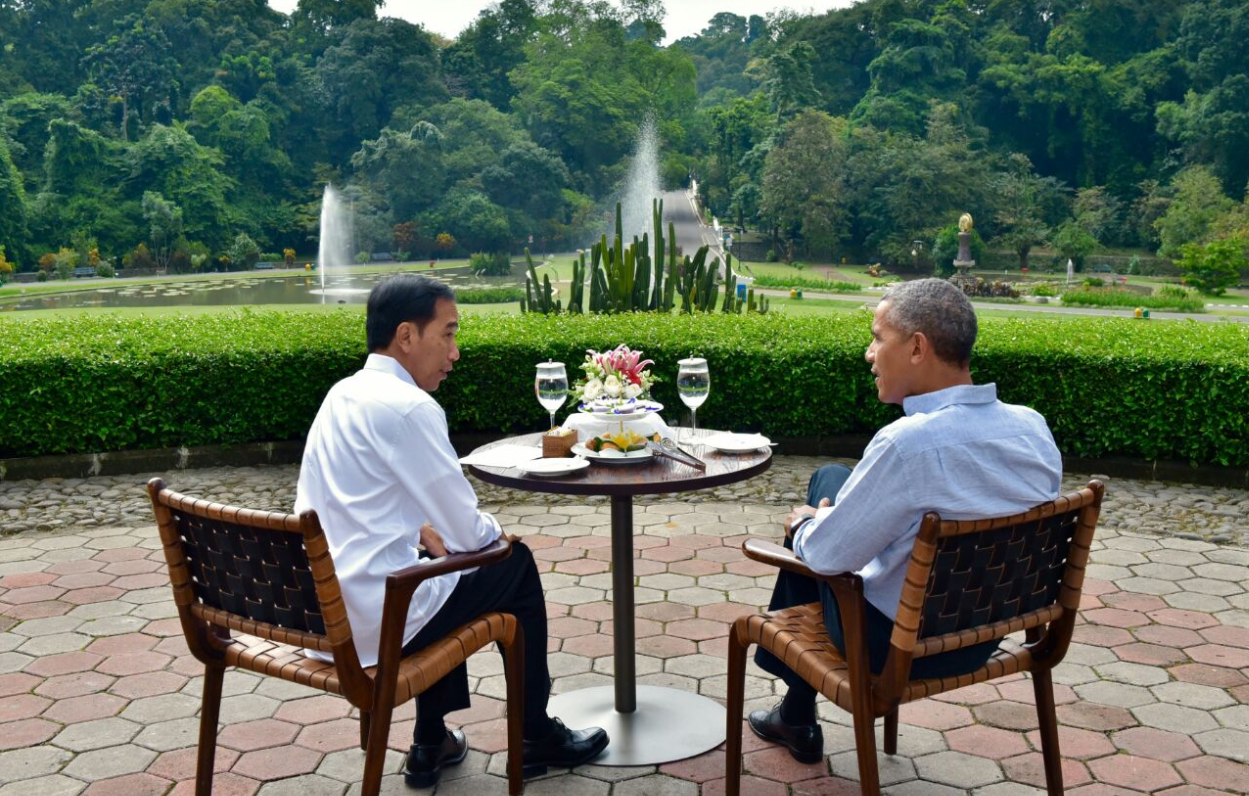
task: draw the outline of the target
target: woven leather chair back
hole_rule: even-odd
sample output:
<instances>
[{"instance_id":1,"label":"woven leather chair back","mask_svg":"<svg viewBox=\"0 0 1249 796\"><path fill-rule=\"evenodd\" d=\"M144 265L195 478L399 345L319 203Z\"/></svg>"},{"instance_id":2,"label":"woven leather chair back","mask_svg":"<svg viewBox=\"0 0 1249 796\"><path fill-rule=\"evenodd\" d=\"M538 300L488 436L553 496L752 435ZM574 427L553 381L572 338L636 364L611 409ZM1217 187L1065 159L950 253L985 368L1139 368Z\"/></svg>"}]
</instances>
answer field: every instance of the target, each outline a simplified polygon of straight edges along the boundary
<instances>
[{"instance_id":1,"label":"woven leather chair back","mask_svg":"<svg viewBox=\"0 0 1249 796\"><path fill-rule=\"evenodd\" d=\"M191 574L191 586L196 597L204 604L254 621L323 636L326 631L302 533L206 516L179 509L170 509L181 539L181 547ZM256 517L247 517L253 524Z\"/></svg>"},{"instance_id":2,"label":"woven leather chair back","mask_svg":"<svg viewBox=\"0 0 1249 796\"><path fill-rule=\"evenodd\" d=\"M1055 604L1058 600L1063 574L1080 510L1076 509L1062 514L1021 522L996 529L943 535L937 541L934 562L929 572L919 631L920 639L965 630L1016 617Z\"/></svg>"}]
</instances>

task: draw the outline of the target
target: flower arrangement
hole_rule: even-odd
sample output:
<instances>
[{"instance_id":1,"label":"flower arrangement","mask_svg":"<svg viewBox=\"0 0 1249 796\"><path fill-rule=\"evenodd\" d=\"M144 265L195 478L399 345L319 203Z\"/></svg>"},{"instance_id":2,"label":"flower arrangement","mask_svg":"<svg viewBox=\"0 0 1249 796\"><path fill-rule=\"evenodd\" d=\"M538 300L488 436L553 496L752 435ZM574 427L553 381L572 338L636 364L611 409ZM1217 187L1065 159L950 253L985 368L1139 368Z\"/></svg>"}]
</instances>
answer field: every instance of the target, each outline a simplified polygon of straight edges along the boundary
<instances>
[{"instance_id":1,"label":"flower arrangement","mask_svg":"<svg viewBox=\"0 0 1249 796\"><path fill-rule=\"evenodd\" d=\"M652 360L642 360L641 352L632 350L623 344L613 350L605 352L588 351L581 368L585 374L585 378L574 385L574 397L583 402L618 403L649 396L649 390L656 380L646 366L654 364Z\"/></svg>"}]
</instances>

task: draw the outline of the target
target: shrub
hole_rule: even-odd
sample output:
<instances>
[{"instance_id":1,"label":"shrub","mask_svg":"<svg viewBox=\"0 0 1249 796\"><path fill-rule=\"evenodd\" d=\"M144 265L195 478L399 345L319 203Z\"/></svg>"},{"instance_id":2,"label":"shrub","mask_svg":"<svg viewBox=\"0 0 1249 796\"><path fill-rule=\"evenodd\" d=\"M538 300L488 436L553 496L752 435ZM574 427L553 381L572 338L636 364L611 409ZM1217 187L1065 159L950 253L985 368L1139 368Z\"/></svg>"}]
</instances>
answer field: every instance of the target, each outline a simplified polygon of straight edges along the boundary
<instances>
[{"instance_id":1,"label":"shrub","mask_svg":"<svg viewBox=\"0 0 1249 796\"><path fill-rule=\"evenodd\" d=\"M36 281L41 282L45 282L49 280L48 272L44 270L37 271Z\"/></svg>"},{"instance_id":2,"label":"shrub","mask_svg":"<svg viewBox=\"0 0 1249 796\"><path fill-rule=\"evenodd\" d=\"M768 249L765 255L766 262L778 262L779 259L777 253L774 249Z\"/></svg>"},{"instance_id":3,"label":"shrub","mask_svg":"<svg viewBox=\"0 0 1249 796\"><path fill-rule=\"evenodd\" d=\"M259 256L259 261L274 263L281 262L283 261L283 256L276 252L262 252Z\"/></svg>"},{"instance_id":4,"label":"shrub","mask_svg":"<svg viewBox=\"0 0 1249 796\"><path fill-rule=\"evenodd\" d=\"M260 251L258 246L252 238L245 233L239 233L235 238L227 254L230 263L234 268L242 270L251 270L260 259Z\"/></svg>"},{"instance_id":5,"label":"shrub","mask_svg":"<svg viewBox=\"0 0 1249 796\"><path fill-rule=\"evenodd\" d=\"M1057 291L1052 283L1044 282L1040 282L1031 286L1031 294L1040 297L1052 297L1057 295Z\"/></svg>"},{"instance_id":6,"label":"shrub","mask_svg":"<svg viewBox=\"0 0 1249 796\"><path fill-rule=\"evenodd\" d=\"M1082 286L1089 288L1099 288L1105 286L1105 282L1103 279L1095 277L1087 277L1082 282Z\"/></svg>"},{"instance_id":7,"label":"shrub","mask_svg":"<svg viewBox=\"0 0 1249 796\"><path fill-rule=\"evenodd\" d=\"M366 264L371 262L372 257L370 252L366 251L360 251L355 256L354 261L358 264Z\"/></svg>"},{"instance_id":8,"label":"shrub","mask_svg":"<svg viewBox=\"0 0 1249 796\"><path fill-rule=\"evenodd\" d=\"M99 277L108 278L114 278L116 274L114 267L110 264L106 262L101 262L95 266L96 275Z\"/></svg>"},{"instance_id":9,"label":"shrub","mask_svg":"<svg viewBox=\"0 0 1249 796\"><path fill-rule=\"evenodd\" d=\"M282 261L289 266L294 264L296 256L295 250L291 248L284 248L282 257Z\"/></svg>"},{"instance_id":10,"label":"shrub","mask_svg":"<svg viewBox=\"0 0 1249 796\"><path fill-rule=\"evenodd\" d=\"M479 276L510 276L512 263L508 252L504 252L488 253L479 252L471 254L469 264L473 273Z\"/></svg>"},{"instance_id":11,"label":"shrub","mask_svg":"<svg viewBox=\"0 0 1249 796\"><path fill-rule=\"evenodd\" d=\"M471 288L457 289L455 292L457 304L485 304L519 302L524 296L524 290L519 287L511 286L505 287Z\"/></svg>"},{"instance_id":12,"label":"shrub","mask_svg":"<svg viewBox=\"0 0 1249 796\"><path fill-rule=\"evenodd\" d=\"M1246 267L1245 245L1246 239L1222 238L1210 242L1203 246L1191 243L1181 246L1181 257L1176 265L1185 273L1183 282L1212 295L1222 295L1226 289L1236 284L1241 270Z\"/></svg>"},{"instance_id":13,"label":"shrub","mask_svg":"<svg viewBox=\"0 0 1249 796\"><path fill-rule=\"evenodd\" d=\"M305 434L325 393L336 381L358 369L366 357L363 313L343 310L329 313L236 312L221 314L142 317L96 314L11 323L0 341L0 457L299 439ZM870 315L865 312L813 318L783 315L464 316L461 337L462 360L437 395L454 432L533 431L546 420L532 396L532 363L550 358L578 363L586 351L625 342L645 352L659 374L675 374L678 360L697 350L709 359L718 387L702 410L708 427L763 430L775 437L869 433L899 416L899 408L880 404L863 353L869 338ZM1109 454L1249 466L1249 447L1244 445L1249 399L1249 326L1240 324L1140 323L1127 319L1089 317L1072 320L983 318L973 369L978 382L996 381L1003 400L1030 405L1047 417L1061 449L1069 455L1095 457ZM679 406L673 378L657 385L654 398L669 406Z\"/></svg>"},{"instance_id":14,"label":"shrub","mask_svg":"<svg viewBox=\"0 0 1249 796\"><path fill-rule=\"evenodd\" d=\"M823 280L807 277L789 276L779 277L767 275L761 275L754 278L754 286L787 289L796 287L800 288L838 292L860 292L862 288L861 284L835 280Z\"/></svg>"},{"instance_id":15,"label":"shrub","mask_svg":"<svg viewBox=\"0 0 1249 796\"><path fill-rule=\"evenodd\" d=\"M1204 312L1204 302L1200 297L1186 291L1179 291L1182 295L1170 292L1146 296L1134 292L1110 288L1100 289L1094 288L1065 291L1061 297L1063 304L1078 306L1115 307L1133 308L1138 307L1186 312Z\"/></svg>"},{"instance_id":16,"label":"shrub","mask_svg":"<svg viewBox=\"0 0 1249 796\"><path fill-rule=\"evenodd\" d=\"M6 259L4 245L0 244L0 284L3 284L16 269L14 264L10 262Z\"/></svg>"},{"instance_id":17,"label":"shrub","mask_svg":"<svg viewBox=\"0 0 1249 796\"><path fill-rule=\"evenodd\" d=\"M123 257L123 264L125 268L140 269L155 269L156 263L149 250L146 244L140 243L135 249Z\"/></svg>"}]
</instances>

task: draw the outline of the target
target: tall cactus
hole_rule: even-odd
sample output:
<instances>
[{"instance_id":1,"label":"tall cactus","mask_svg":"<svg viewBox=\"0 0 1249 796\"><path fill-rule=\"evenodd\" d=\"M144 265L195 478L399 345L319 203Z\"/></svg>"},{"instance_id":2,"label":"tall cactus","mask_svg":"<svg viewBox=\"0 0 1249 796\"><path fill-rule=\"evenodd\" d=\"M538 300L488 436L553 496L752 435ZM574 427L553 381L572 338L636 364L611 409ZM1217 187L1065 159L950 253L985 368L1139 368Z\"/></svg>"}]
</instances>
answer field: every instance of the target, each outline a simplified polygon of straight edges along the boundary
<instances>
[{"instance_id":1,"label":"tall cactus","mask_svg":"<svg viewBox=\"0 0 1249 796\"><path fill-rule=\"evenodd\" d=\"M535 267L530 251L526 247L525 252L528 277L526 281L526 297L522 304L522 311L529 312L537 312L543 314L559 314L562 308L560 299L555 298L556 294L550 281L549 274L544 274L540 290Z\"/></svg>"}]
</instances>

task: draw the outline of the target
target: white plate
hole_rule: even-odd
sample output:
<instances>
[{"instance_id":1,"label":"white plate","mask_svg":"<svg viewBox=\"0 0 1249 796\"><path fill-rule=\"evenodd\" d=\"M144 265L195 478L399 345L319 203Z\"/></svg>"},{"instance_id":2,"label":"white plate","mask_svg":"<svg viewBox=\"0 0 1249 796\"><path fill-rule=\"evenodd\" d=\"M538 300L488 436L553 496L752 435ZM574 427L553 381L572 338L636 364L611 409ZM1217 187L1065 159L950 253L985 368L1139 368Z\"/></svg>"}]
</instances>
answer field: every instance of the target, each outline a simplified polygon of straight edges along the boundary
<instances>
[{"instance_id":1,"label":"white plate","mask_svg":"<svg viewBox=\"0 0 1249 796\"><path fill-rule=\"evenodd\" d=\"M653 452L648 448L626 453L617 451L594 452L585 447L581 442L572 446L572 452L578 456L582 456L594 463L627 465L638 464L649 461L653 456Z\"/></svg>"},{"instance_id":2,"label":"white plate","mask_svg":"<svg viewBox=\"0 0 1249 796\"><path fill-rule=\"evenodd\" d=\"M767 437L760 434L746 434L720 433L698 441L702 444L724 453L748 453L768 446L772 443Z\"/></svg>"},{"instance_id":3,"label":"white plate","mask_svg":"<svg viewBox=\"0 0 1249 796\"><path fill-rule=\"evenodd\" d=\"M584 458L540 458L518 465L518 469L529 475L540 476L557 476L571 473L587 468L590 463Z\"/></svg>"},{"instance_id":4,"label":"white plate","mask_svg":"<svg viewBox=\"0 0 1249 796\"><path fill-rule=\"evenodd\" d=\"M631 411L620 411L619 407L613 408L601 403L581 404L577 410L583 414L588 414L599 420L614 421L629 421L642 419L654 413L662 411L663 405L657 402L648 400L638 400Z\"/></svg>"}]
</instances>

